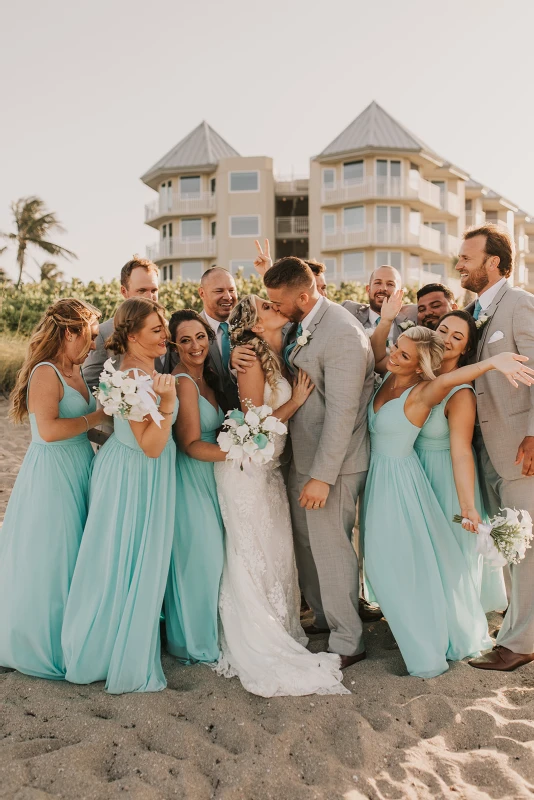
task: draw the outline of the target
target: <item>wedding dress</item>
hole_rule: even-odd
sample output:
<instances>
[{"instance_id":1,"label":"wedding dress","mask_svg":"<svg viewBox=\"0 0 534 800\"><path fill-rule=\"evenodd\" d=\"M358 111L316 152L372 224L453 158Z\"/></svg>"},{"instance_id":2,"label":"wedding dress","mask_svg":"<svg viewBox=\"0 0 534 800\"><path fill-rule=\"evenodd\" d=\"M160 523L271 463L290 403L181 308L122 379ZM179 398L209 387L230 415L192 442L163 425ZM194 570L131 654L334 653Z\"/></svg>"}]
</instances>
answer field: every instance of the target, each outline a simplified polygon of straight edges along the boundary
<instances>
[{"instance_id":1,"label":"wedding dress","mask_svg":"<svg viewBox=\"0 0 534 800\"><path fill-rule=\"evenodd\" d=\"M238 676L247 691L264 697L317 694L345 694L350 693L342 684L339 655L327 653L312 654L306 649L307 639L300 624L300 603L288 499L279 464L287 436L277 436L274 460L263 466L253 466L244 472L230 461L215 463L215 472L220 506L226 531L225 556L219 603L221 657L214 667L218 673L227 677ZM287 380L280 378L274 393L266 381L263 402L275 410L291 399L292 389Z\"/></svg>"}]
</instances>

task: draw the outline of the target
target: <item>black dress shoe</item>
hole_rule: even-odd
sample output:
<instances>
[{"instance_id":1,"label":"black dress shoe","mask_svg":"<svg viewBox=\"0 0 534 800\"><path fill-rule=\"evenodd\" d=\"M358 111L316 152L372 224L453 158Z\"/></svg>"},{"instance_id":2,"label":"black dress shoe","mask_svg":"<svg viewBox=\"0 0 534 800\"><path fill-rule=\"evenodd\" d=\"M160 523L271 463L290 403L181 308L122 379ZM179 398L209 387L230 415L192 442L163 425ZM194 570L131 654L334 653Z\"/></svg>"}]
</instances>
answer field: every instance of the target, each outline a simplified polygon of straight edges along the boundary
<instances>
[{"instance_id":1,"label":"black dress shoe","mask_svg":"<svg viewBox=\"0 0 534 800\"><path fill-rule=\"evenodd\" d=\"M366 651L362 651L364 652L351 656L340 655L341 663L340 668L343 670L365 659L366 659Z\"/></svg>"},{"instance_id":2,"label":"black dress shoe","mask_svg":"<svg viewBox=\"0 0 534 800\"><path fill-rule=\"evenodd\" d=\"M375 606L370 605L368 602L361 598L359 600L359 614L360 618L364 621L377 621L382 618L383 614L380 608Z\"/></svg>"},{"instance_id":3,"label":"black dress shoe","mask_svg":"<svg viewBox=\"0 0 534 800\"><path fill-rule=\"evenodd\" d=\"M331 629L326 628L322 628L318 627L313 624L307 626L303 626L304 633L308 636L318 635L323 634L329 634Z\"/></svg>"}]
</instances>

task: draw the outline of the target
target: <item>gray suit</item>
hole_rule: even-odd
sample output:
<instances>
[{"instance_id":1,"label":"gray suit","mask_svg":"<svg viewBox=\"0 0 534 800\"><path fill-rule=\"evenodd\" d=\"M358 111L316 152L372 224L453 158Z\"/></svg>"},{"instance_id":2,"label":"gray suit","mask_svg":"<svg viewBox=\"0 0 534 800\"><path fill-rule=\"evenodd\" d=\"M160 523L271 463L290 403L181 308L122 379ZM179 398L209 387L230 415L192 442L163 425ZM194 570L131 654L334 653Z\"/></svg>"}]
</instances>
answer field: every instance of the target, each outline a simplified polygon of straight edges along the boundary
<instances>
[{"instance_id":1,"label":"gray suit","mask_svg":"<svg viewBox=\"0 0 534 800\"><path fill-rule=\"evenodd\" d=\"M355 302L356 301L347 300L342 303L343 307L347 309L362 324L365 329L370 329L374 327L370 321L369 316L369 305ZM394 335L392 339L394 344L403 331L400 327L400 324L408 320L417 325L417 305L410 304L402 308L393 324Z\"/></svg>"},{"instance_id":2,"label":"gray suit","mask_svg":"<svg viewBox=\"0 0 534 800\"><path fill-rule=\"evenodd\" d=\"M355 522L357 498L364 484L369 462L369 439L367 427L367 407L372 394L374 381L374 360L369 341L360 324L344 309L325 298L308 328L310 336L305 346L296 346L290 356L292 367L304 369L316 386L309 398L289 422L293 453L288 485L300 586L314 614L317 626L330 628L329 650L343 655L353 655L363 651L362 626L358 613L358 559L350 541ZM298 497L310 477L330 484L330 493L324 509L307 511L300 508Z\"/></svg>"},{"instance_id":3,"label":"gray suit","mask_svg":"<svg viewBox=\"0 0 534 800\"><path fill-rule=\"evenodd\" d=\"M229 409L241 408L239 399L237 383L233 378L229 370L223 366L222 358L217 341L215 340L210 343L209 351L211 359L211 364L219 378L222 392ZM206 321L209 325L204 309L200 314Z\"/></svg>"},{"instance_id":4,"label":"gray suit","mask_svg":"<svg viewBox=\"0 0 534 800\"><path fill-rule=\"evenodd\" d=\"M497 371L490 371L476 380L478 426L475 444L485 482L485 497L490 515L497 513L499 508L506 507L527 510L534 519L534 477L521 476L522 465L516 466L515 462L518 448L525 436L534 436L534 388L520 384L516 390ZM502 352L514 352L530 357L529 367L534 363L534 295L506 283L499 291L488 309L482 312L490 318L481 331L477 355L478 360L484 360ZM512 585L510 605L496 642L517 653L534 653L534 548L530 548L521 564L510 567ZM504 335L490 341L498 331ZM473 303L466 310L473 312Z\"/></svg>"}]
</instances>

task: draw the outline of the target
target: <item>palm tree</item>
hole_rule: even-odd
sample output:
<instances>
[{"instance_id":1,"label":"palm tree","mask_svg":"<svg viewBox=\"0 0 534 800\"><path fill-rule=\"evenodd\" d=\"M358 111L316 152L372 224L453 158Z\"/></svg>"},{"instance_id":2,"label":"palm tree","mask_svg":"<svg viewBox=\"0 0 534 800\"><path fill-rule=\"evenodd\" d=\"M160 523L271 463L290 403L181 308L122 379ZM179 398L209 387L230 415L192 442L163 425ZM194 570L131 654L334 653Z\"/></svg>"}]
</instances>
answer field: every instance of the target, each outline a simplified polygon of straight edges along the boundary
<instances>
[{"instance_id":1,"label":"palm tree","mask_svg":"<svg viewBox=\"0 0 534 800\"><path fill-rule=\"evenodd\" d=\"M61 282L64 278L64 274L58 267L56 263L47 261L40 265L39 264L40 276L40 281L47 281L51 283Z\"/></svg>"},{"instance_id":2,"label":"palm tree","mask_svg":"<svg viewBox=\"0 0 534 800\"><path fill-rule=\"evenodd\" d=\"M17 283L17 289L20 285L25 266L27 248L32 245L41 249L50 255L68 258L78 258L74 253L61 246L49 241L47 237L53 231L64 232L64 228L60 224L55 213L47 211L44 202L36 196L20 199L11 205L16 229L16 233L0 233L3 238L16 243L17 249L16 258L19 272Z\"/></svg>"}]
</instances>

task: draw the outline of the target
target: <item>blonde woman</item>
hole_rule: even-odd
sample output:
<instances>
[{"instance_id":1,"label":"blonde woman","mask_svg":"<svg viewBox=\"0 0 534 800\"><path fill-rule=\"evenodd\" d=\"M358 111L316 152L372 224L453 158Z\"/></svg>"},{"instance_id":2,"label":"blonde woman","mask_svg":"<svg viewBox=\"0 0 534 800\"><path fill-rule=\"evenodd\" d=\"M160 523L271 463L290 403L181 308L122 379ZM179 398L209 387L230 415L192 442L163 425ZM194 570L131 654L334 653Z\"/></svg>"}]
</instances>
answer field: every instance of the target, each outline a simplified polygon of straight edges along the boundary
<instances>
[{"instance_id":1,"label":"blonde woman","mask_svg":"<svg viewBox=\"0 0 534 800\"><path fill-rule=\"evenodd\" d=\"M170 432L177 413L176 391L173 377L154 372L154 360L165 354L168 331L162 307L157 302L142 298L129 298L120 305L114 317L114 331L105 346L121 357L121 370L134 377L137 371L152 377L152 387L159 400L159 411L163 417L159 425L147 415L142 421L131 421L115 416L114 432L98 453L91 478L89 512L65 614L62 636L67 680L81 685L106 679L106 690L114 694L162 690L166 685L160 658L159 620L169 568L174 527L176 481L175 476L176 449Z\"/></svg>"},{"instance_id":2,"label":"blonde woman","mask_svg":"<svg viewBox=\"0 0 534 800\"><path fill-rule=\"evenodd\" d=\"M11 396L10 418L19 424L29 417L32 440L21 467L7 509L4 523L0 533L0 665L37 677L60 679L64 677L65 666L61 644L61 628L71 580L86 519L89 479L93 452L86 432L103 421L104 413L96 410L96 402L83 378L80 366L95 347L100 311L78 299L62 299L51 305L37 326L29 342L28 351Z\"/></svg>"},{"instance_id":3,"label":"blonde woman","mask_svg":"<svg viewBox=\"0 0 534 800\"><path fill-rule=\"evenodd\" d=\"M306 650L307 639L301 627L299 617L300 605L288 500L278 460L284 448L286 436L278 436L274 462L242 472L226 461L215 463L215 474L221 511L226 532L224 564L219 605L221 624L220 650L221 656L216 668L219 673L229 677L238 676L246 690L265 697L293 695L346 693L341 681L340 657L331 653L312 654ZM242 299L229 318L233 345L251 344L257 357L253 366L238 376L238 388L243 412L247 410L246 400L257 406L268 404L280 420L285 423L304 403L314 388L306 374L300 371L291 386L282 356L282 330L289 320L274 309L270 302L251 295Z\"/></svg>"},{"instance_id":4,"label":"blonde woman","mask_svg":"<svg viewBox=\"0 0 534 800\"><path fill-rule=\"evenodd\" d=\"M448 669L447 660L459 660L491 646L487 631L487 624L474 582L465 577L458 543L448 535L451 523L444 515L414 449L415 441L432 410L456 387L466 383L493 369L500 370L516 388L518 381L530 386L533 382L534 371L521 364L528 358L510 353L502 353L488 360L436 376L444 356L445 343L434 331L415 326L400 336L387 361L388 374L369 405L368 416L371 439L371 461L365 491L363 516L366 572L374 593L397 641L409 674L425 678L435 677ZM465 525L467 531L472 531L472 523L468 520Z\"/></svg>"}]
</instances>

